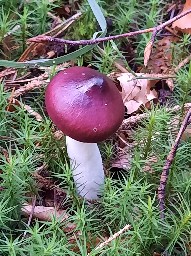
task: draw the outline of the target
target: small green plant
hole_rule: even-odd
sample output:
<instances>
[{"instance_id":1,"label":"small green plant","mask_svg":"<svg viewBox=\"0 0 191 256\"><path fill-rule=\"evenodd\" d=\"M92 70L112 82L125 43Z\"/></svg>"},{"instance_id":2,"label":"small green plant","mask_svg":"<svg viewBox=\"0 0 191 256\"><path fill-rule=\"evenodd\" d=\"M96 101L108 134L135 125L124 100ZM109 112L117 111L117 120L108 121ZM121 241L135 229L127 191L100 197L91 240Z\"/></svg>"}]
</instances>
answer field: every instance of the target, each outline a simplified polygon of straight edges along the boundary
<instances>
[{"instance_id":1,"label":"small green plant","mask_svg":"<svg viewBox=\"0 0 191 256\"><path fill-rule=\"evenodd\" d=\"M24 5L23 12L22 14L18 13L20 26L21 34L22 47L22 51L23 53L26 48L26 41L27 39L30 35L29 31L30 17L32 15L32 11L31 13L26 5L25 7Z\"/></svg>"},{"instance_id":2,"label":"small green plant","mask_svg":"<svg viewBox=\"0 0 191 256\"><path fill-rule=\"evenodd\" d=\"M3 40L8 32L9 32L13 24L13 22L10 18L10 13L8 12L9 13L5 12L3 5L2 7L1 5L0 20L0 25L1 23L0 30L0 42L2 45L3 41Z\"/></svg>"}]
</instances>

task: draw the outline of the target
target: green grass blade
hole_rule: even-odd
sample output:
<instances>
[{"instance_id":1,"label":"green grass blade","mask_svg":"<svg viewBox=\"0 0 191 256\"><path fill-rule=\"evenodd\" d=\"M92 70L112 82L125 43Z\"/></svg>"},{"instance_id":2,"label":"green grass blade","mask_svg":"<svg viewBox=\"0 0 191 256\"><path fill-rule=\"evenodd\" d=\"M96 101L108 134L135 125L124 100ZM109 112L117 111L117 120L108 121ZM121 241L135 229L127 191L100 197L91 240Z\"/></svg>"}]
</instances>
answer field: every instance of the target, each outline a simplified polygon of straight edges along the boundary
<instances>
[{"instance_id":1,"label":"green grass blade","mask_svg":"<svg viewBox=\"0 0 191 256\"><path fill-rule=\"evenodd\" d=\"M95 45L89 45L91 46L86 46L79 49L71 53L67 54L67 55L52 59L42 59L34 60L23 62L19 62L4 60L0 60L0 67L4 67L21 68L29 68L41 66L48 66L57 65L68 61L76 58L86 53L95 47ZM100 37L104 37L106 33L107 26L105 18L99 6L96 2L95 0L88 0L90 6L96 18L96 19L100 26L102 30L100 35L98 36ZM99 32L95 32L93 38L95 38Z\"/></svg>"}]
</instances>

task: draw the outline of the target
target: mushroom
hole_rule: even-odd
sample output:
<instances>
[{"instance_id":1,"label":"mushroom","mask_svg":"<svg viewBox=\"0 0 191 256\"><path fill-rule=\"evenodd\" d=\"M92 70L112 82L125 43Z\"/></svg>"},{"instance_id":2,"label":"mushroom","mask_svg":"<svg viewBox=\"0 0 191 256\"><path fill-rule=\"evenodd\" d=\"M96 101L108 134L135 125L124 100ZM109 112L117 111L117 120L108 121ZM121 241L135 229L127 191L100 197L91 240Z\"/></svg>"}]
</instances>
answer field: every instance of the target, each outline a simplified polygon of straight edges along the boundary
<instances>
[{"instance_id":1,"label":"mushroom","mask_svg":"<svg viewBox=\"0 0 191 256\"><path fill-rule=\"evenodd\" d=\"M72 168L73 176L76 186L78 194L88 200L95 200L99 198L104 185L104 173L101 155L97 143L106 139L114 133L119 127L122 122L124 115L124 105L120 94L117 88L111 79L95 70L87 67L71 67L61 71L53 77L47 87L45 94L45 102L47 111L49 116L53 122L66 136L66 143L68 155L70 159L70 164Z\"/></svg>"}]
</instances>

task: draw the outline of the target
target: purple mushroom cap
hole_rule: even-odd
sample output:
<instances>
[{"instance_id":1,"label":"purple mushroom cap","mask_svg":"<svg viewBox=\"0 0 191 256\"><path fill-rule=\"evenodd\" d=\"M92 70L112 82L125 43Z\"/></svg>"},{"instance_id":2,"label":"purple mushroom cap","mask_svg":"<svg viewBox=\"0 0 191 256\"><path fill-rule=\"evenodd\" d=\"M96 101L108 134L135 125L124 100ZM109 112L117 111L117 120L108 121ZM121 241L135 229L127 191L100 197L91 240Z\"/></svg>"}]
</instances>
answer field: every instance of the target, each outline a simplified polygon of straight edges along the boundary
<instances>
[{"instance_id":1,"label":"purple mushroom cap","mask_svg":"<svg viewBox=\"0 0 191 256\"><path fill-rule=\"evenodd\" d=\"M66 135L78 141L83 142L96 143L104 140L114 133L119 127L122 122L124 115L124 105L120 94L117 88L111 79L110 79L105 75L93 69L85 67L72 67L61 71L53 77L47 87L45 95L45 102L48 114L56 126Z\"/></svg>"}]
</instances>

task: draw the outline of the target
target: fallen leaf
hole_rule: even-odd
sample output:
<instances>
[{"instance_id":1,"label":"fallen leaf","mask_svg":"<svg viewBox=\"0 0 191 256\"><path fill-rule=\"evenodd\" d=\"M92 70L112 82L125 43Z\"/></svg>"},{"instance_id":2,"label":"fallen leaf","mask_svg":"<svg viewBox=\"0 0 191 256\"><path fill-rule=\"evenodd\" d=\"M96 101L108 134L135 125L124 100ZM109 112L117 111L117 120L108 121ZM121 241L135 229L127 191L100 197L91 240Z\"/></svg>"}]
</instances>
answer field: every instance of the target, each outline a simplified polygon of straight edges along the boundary
<instances>
[{"instance_id":1,"label":"fallen leaf","mask_svg":"<svg viewBox=\"0 0 191 256\"><path fill-rule=\"evenodd\" d=\"M62 131L58 130L54 132L53 135L54 139L59 140L63 139L64 135L64 133Z\"/></svg>"},{"instance_id":2,"label":"fallen leaf","mask_svg":"<svg viewBox=\"0 0 191 256\"><path fill-rule=\"evenodd\" d=\"M29 204L24 204L21 209L22 214L26 216L30 216L32 212L32 217L44 221L51 221L53 217L57 218L58 219L62 222L66 221L69 217L65 210L57 210L57 209L53 207L35 206L33 209L33 206ZM62 229L66 232L70 232L76 228L76 225L72 223L67 221L66 226Z\"/></svg>"},{"instance_id":3,"label":"fallen leaf","mask_svg":"<svg viewBox=\"0 0 191 256\"><path fill-rule=\"evenodd\" d=\"M140 106L146 106L146 103L150 102L152 100L157 98L157 93L152 87L156 84L158 80L149 80L146 78L144 79L143 77L147 77L148 75L141 73L136 73L137 77L136 77L130 73L121 73L121 75L117 78L120 82L120 84L122 88L122 96L125 107L126 106L127 110L127 114L130 114L138 110Z\"/></svg>"},{"instance_id":4,"label":"fallen leaf","mask_svg":"<svg viewBox=\"0 0 191 256\"><path fill-rule=\"evenodd\" d=\"M177 20L172 24L172 28L174 28L182 32L186 33L191 34L191 13L188 14L181 18ZM186 0L186 4L185 2L183 9L181 13L182 13L190 9L191 9L191 0Z\"/></svg>"},{"instance_id":5,"label":"fallen leaf","mask_svg":"<svg viewBox=\"0 0 191 256\"><path fill-rule=\"evenodd\" d=\"M172 62L173 58L172 47L172 43L178 42L179 38L175 36L167 36L162 39L156 42L152 50L152 52L148 61L147 65L148 73L165 74L172 74L173 69Z\"/></svg>"},{"instance_id":6,"label":"fallen leaf","mask_svg":"<svg viewBox=\"0 0 191 256\"><path fill-rule=\"evenodd\" d=\"M117 158L113 160L111 167L113 168L117 168L122 169L129 170L131 166L132 155L129 151L128 146L127 149L125 148L119 152L118 151Z\"/></svg>"},{"instance_id":7,"label":"fallen leaf","mask_svg":"<svg viewBox=\"0 0 191 256\"><path fill-rule=\"evenodd\" d=\"M65 210L57 210L53 207L35 206L34 209L33 214L33 218L38 218L39 220L46 221L51 221L52 217L56 217L56 218L61 220L61 222L62 222L69 218ZM32 208L33 206L29 204L25 204L24 206L23 204L22 210L21 208L23 214L27 216L29 216L31 214Z\"/></svg>"},{"instance_id":8,"label":"fallen leaf","mask_svg":"<svg viewBox=\"0 0 191 256\"><path fill-rule=\"evenodd\" d=\"M172 78L170 78L166 80L166 82L171 92L172 91L174 90L174 82Z\"/></svg>"},{"instance_id":9,"label":"fallen leaf","mask_svg":"<svg viewBox=\"0 0 191 256\"><path fill-rule=\"evenodd\" d=\"M146 46L144 52L144 66L146 67L150 58L151 52L152 52L153 44L151 40L150 40Z\"/></svg>"}]
</instances>

